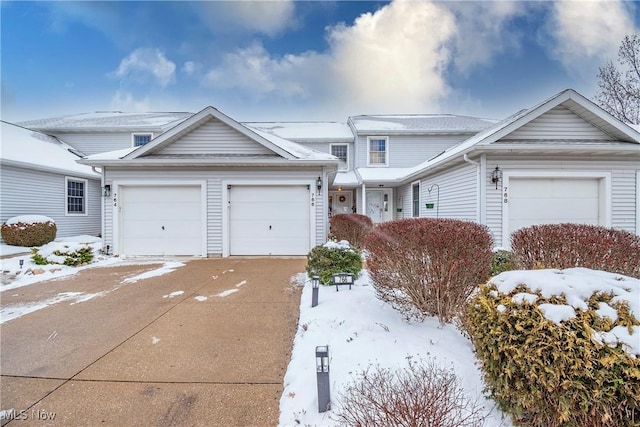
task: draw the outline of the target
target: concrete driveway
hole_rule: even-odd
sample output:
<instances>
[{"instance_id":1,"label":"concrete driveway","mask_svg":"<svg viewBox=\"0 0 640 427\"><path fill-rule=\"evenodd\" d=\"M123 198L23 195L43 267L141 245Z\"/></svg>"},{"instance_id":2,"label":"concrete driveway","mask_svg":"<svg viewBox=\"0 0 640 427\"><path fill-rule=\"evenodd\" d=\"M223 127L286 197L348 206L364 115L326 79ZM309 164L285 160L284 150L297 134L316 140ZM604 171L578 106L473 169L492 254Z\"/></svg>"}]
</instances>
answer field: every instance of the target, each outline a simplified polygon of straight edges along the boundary
<instances>
[{"instance_id":1,"label":"concrete driveway","mask_svg":"<svg viewBox=\"0 0 640 427\"><path fill-rule=\"evenodd\" d=\"M289 282L292 275L304 271L305 259L206 259L185 261L186 265L168 274L123 284L125 278L157 268L162 264L88 269L71 278L40 283L1 293L1 306L39 301L64 292L99 293L96 297L84 302L62 302L2 324L0 331L0 410L13 410L2 423L11 426L43 425L240 426L276 426L279 416L279 401L298 319L300 288Z\"/></svg>"}]
</instances>

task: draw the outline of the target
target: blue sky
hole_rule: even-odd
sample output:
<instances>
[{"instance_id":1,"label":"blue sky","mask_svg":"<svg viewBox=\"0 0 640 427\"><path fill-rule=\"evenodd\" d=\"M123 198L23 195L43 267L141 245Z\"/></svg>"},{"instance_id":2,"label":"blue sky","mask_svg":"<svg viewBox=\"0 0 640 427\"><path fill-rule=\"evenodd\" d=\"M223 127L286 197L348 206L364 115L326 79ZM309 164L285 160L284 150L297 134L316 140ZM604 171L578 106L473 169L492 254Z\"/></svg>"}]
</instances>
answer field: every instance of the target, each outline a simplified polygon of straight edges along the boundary
<instances>
[{"instance_id":1,"label":"blue sky","mask_svg":"<svg viewBox=\"0 0 640 427\"><path fill-rule=\"evenodd\" d=\"M270 120L346 120L347 115L405 113L446 113L503 118L523 108L528 108L570 86L591 99L597 91L597 68L609 60L616 60L618 46L624 35L640 31L640 3L612 1L461 2L447 1L304 1L121 2L1 2L2 120L16 121L93 111L198 111L210 104L239 121Z\"/></svg>"}]
</instances>

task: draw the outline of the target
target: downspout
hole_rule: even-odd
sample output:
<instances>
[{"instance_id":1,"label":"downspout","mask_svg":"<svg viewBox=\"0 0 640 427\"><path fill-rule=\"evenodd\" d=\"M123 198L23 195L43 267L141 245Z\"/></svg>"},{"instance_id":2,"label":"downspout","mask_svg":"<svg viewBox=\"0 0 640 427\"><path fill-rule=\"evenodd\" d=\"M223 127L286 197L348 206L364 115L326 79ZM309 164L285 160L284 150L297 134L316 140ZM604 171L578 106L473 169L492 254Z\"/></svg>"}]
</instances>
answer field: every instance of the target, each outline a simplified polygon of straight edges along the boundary
<instances>
[{"instance_id":1,"label":"downspout","mask_svg":"<svg viewBox=\"0 0 640 427\"><path fill-rule=\"evenodd\" d=\"M481 209L482 199L481 182L481 163L471 160L468 156L466 152L463 156L463 160L466 162L476 166L476 201L477 205L476 214L476 219L478 223L482 224L486 223L484 221L483 209Z\"/></svg>"},{"instance_id":2,"label":"downspout","mask_svg":"<svg viewBox=\"0 0 640 427\"><path fill-rule=\"evenodd\" d=\"M362 184L362 213L363 215L367 215L366 210L366 186L364 182Z\"/></svg>"},{"instance_id":3,"label":"downspout","mask_svg":"<svg viewBox=\"0 0 640 427\"><path fill-rule=\"evenodd\" d=\"M100 195L101 201L101 229L102 249L106 248L105 222L106 220L106 201L104 195L102 194L105 184L105 179L104 166L99 172L95 166L91 166L92 171L96 173L100 173L101 177Z\"/></svg>"}]
</instances>

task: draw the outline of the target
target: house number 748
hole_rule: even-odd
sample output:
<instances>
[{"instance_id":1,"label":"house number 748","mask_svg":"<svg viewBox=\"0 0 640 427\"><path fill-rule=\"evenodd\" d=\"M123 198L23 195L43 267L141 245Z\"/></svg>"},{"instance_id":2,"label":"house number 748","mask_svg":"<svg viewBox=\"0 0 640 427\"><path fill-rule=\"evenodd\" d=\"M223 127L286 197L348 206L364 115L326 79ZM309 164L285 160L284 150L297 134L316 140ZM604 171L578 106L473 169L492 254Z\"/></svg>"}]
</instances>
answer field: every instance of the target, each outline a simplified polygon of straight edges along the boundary
<instances>
[{"instance_id":1,"label":"house number 748","mask_svg":"<svg viewBox=\"0 0 640 427\"><path fill-rule=\"evenodd\" d=\"M504 187L503 194L503 201L504 203L508 203L508 187Z\"/></svg>"}]
</instances>

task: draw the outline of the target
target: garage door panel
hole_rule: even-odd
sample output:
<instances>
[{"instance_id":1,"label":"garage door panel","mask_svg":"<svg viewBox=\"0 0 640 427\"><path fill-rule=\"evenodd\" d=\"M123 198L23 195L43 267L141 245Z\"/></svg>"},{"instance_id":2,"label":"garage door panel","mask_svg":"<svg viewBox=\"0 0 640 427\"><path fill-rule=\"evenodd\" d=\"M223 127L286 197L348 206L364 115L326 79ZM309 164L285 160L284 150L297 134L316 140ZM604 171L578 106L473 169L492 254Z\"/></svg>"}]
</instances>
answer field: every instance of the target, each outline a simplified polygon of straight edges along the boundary
<instances>
[{"instance_id":1,"label":"garage door panel","mask_svg":"<svg viewBox=\"0 0 640 427\"><path fill-rule=\"evenodd\" d=\"M202 255L202 242L204 238L202 231L202 225L201 186L175 186L167 185L165 186L125 186L120 191L120 237L121 247L120 252L127 255Z\"/></svg>"},{"instance_id":2,"label":"garage door panel","mask_svg":"<svg viewBox=\"0 0 640 427\"><path fill-rule=\"evenodd\" d=\"M509 182L509 222L508 227L510 233L524 227L535 225L565 223L577 223L598 225L600 221L600 187L598 178L517 178L512 177Z\"/></svg>"},{"instance_id":3,"label":"garage door panel","mask_svg":"<svg viewBox=\"0 0 640 427\"><path fill-rule=\"evenodd\" d=\"M308 186L233 186L229 193L230 208L229 213L229 242L231 255L305 255L310 250L310 196Z\"/></svg>"}]
</instances>

